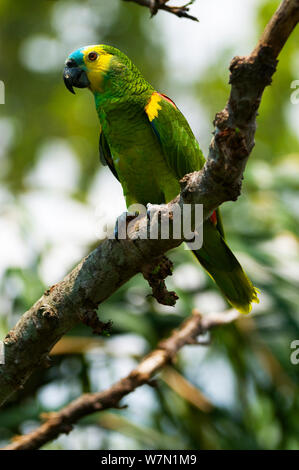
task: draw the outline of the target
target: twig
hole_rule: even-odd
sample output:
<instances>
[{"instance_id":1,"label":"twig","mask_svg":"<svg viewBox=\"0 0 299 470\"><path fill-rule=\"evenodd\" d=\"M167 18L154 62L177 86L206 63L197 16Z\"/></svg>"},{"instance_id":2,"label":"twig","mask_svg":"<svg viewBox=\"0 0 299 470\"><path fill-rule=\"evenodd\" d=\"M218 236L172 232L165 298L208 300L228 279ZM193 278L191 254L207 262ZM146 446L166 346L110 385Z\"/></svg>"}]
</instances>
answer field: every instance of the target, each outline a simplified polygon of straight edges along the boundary
<instances>
[{"instance_id":1,"label":"twig","mask_svg":"<svg viewBox=\"0 0 299 470\"><path fill-rule=\"evenodd\" d=\"M77 266L65 279L46 292L27 313L23 315L17 324L8 334L4 341L5 364L0 365L0 406L15 391L21 387L35 369L43 362L54 345L64 334L84 318L86 312L95 311L98 305L132 277L169 250L181 244L185 240L172 238L172 218L168 215L173 212L173 203L179 204L181 210L186 203L193 204L203 204L205 221L212 212L225 201L236 200L240 193L244 170L249 156L253 147L257 113L263 92L266 86L270 84L277 65L277 57L299 19L299 0L284 0L267 26L257 46L249 56L233 58L230 68L231 93L227 105L215 118L215 133L210 146L208 159L202 170L185 176L181 182L182 193L173 201L161 209L162 217L168 218L170 230L170 239L147 239L148 221L146 216L138 217L131 228L126 240L106 240ZM157 221L154 216L151 220L151 225L155 226Z\"/></svg>"},{"instance_id":2,"label":"twig","mask_svg":"<svg viewBox=\"0 0 299 470\"><path fill-rule=\"evenodd\" d=\"M156 15L159 10L163 10L173 14L181 18L187 18L198 22L199 20L194 16L188 14L189 9L189 5L195 2L192 0L185 4L177 7L173 6L165 5L170 0L124 0L122 1L133 2L142 6L149 8L152 16Z\"/></svg>"},{"instance_id":3,"label":"twig","mask_svg":"<svg viewBox=\"0 0 299 470\"><path fill-rule=\"evenodd\" d=\"M225 313L210 314L202 317L197 311L193 311L193 314L184 321L178 330L174 330L169 338L159 343L157 348L145 357L135 369L126 377L120 380L108 389L102 392L91 394L86 394L75 400L58 412L42 415L46 422L32 432L26 435L16 437L13 443L5 447L3 450L32 450L37 449L56 438L62 433L68 433L72 430L75 423L82 418L93 413L111 408L119 408L121 399L142 385L150 382L152 376L158 371L174 359L175 356L184 345L193 344L197 344L197 336L205 332L213 327L230 323L238 318L238 312L231 310ZM204 404L206 411L210 406L206 400Z\"/></svg>"},{"instance_id":4,"label":"twig","mask_svg":"<svg viewBox=\"0 0 299 470\"><path fill-rule=\"evenodd\" d=\"M144 267L142 273L144 277L148 282L152 290L152 294L156 299L159 303L163 305L174 306L179 297L174 291L168 291L165 283L165 279L170 275L172 275L173 267L173 263L164 255L161 259Z\"/></svg>"}]
</instances>

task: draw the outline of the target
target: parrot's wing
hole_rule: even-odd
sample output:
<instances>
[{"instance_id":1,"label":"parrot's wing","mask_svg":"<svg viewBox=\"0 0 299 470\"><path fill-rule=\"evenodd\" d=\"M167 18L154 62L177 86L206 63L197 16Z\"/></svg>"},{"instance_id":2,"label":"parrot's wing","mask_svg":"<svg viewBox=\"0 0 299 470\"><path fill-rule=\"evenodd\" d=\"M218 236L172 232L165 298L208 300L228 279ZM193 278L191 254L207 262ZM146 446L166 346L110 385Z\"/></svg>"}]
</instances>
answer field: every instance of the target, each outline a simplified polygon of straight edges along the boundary
<instances>
[{"instance_id":1,"label":"parrot's wing","mask_svg":"<svg viewBox=\"0 0 299 470\"><path fill-rule=\"evenodd\" d=\"M101 163L105 166L109 165L108 166L115 177L119 180L119 178L114 165L109 145L105 137L103 132L101 131L100 135L99 144L99 149L100 159Z\"/></svg>"},{"instance_id":2,"label":"parrot's wing","mask_svg":"<svg viewBox=\"0 0 299 470\"><path fill-rule=\"evenodd\" d=\"M250 281L237 260L225 242L223 228L219 208L203 223L203 244L201 249L194 251L195 256L215 281L230 303L242 313L250 312L252 302L258 302L257 291ZM170 99L158 93L153 93L149 102L145 109L150 123L161 145L164 157L169 167L175 174L178 179L182 178L185 174L201 169L205 161L197 142L185 118Z\"/></svg>"},{"instance_id":3,"label":"parrot's wing","mask_svg":"<svg viewBox=\"0 0 299 470\"><path fill-rule=\"evenodd\" d=\"M170 169L174 172L177 178L181 179L185 174L196 171L201 169L204 164L205 160L197 141L186 119L173 102L166 96L154 91L145 109L147 115L150 123L162 147L164 156Z\"/></svg>"},{"instance_id":4,"label":"parrot's wing","mask_svg":"<svg viewBox=\"0 0 299 470\"><path fill-rule=\"evenodd\" d=\"M195 256L215 281L231 304L241 312L246 313L250 312L252 302L258 302L257 291L242 269L239 263L225 242L220 212L218 208L203 225L203 244L201 249L194 251ZM161 145L164 157L171 171L180 179L186 174L201 169L205 161L201 151L187 121L171 100L165 96L155 92L151 97L145 109L150 123Z\"/></svg>"},{"instance_id":5,"label":"parrot's wing","mask_svg":"<svg viewBox=\"0 0 299 470\"><path fill-rule=\"evenodd\" d=\"M163 153L169 167L175 174L178 179L181 179L184 175L201 169L205 163L205 159L201 151L198 143L186 119L170 98L163 94L154 92L145 108L146 113L153 130L157 137L162 147ZM219 208L213 213L212 220L223 237L224 237L224 232Z\"/></svg>"}]
</instances>

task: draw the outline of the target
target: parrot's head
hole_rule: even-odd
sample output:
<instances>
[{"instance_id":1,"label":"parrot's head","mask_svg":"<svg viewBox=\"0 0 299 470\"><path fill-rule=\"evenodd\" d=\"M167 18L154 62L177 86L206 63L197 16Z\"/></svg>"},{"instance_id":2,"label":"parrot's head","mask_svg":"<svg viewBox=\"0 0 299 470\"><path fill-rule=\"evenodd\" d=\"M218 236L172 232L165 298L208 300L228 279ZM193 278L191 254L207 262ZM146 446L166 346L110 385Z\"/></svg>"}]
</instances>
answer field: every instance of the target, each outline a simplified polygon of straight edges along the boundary
<instances>
[{"instance_id":1,"label":"parrot's head","mask_svg":"<svg viewBox=\"0 0 299 470\"><path fill-rule=\"evenodd\" d=\"M115 92L117 90L130 89L131 82L136 80L140 73L127 56L117 49L111 46L103 45L93 45L80 48L70 54L66 60L63 77L66 87L74 94L73 87L82 88L88 88L96 95Z\"/></svg>"}]
</instances>

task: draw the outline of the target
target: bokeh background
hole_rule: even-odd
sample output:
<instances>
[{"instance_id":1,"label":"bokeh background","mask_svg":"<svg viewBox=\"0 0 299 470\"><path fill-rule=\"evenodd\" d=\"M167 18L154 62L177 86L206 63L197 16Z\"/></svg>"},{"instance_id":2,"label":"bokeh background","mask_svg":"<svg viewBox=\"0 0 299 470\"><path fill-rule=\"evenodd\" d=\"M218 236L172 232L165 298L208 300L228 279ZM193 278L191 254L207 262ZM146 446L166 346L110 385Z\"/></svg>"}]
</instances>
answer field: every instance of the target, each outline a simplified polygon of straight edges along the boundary
<instances>
[{"instance_id":1,"label":"bokeh background","mask_svg":"<svg viewBox=\"0 0 299 470\"><path fill-rule=\"evenodd\" d=\"M82 45L108 43L120 48L129 55L150 82L160 91L172 97L189 121L206 155L211 137L213 116L224 107L229 92L228 65L233 56L249 53L279 2L250 0L197 0L190 11L201 20L197 23L162 12L150 20L148 9L118 0L49 0L14 2L0 0L0 79L5 83L5 102L0 108L0 339L49 285L59 281L102 237L104 224L111 226L125 207L120 186L107 169L101 167L98 155L99 126L91 94L85 90L78 91L75 97L68 93L62 82L63 63L68 53ZM212 333L210 346L184 347L175 364L160 374L157 388L143 386L125 399L126 409L96 414L81 421L70 435L61 437L44 447L54 449L299 449L299 366L291 363L291 342L299 338L299 102L291 98L291 83L299 78L299 33L297 29L283 49L273 83L265 92L260 110L255 148L247 166L242 195L237 203L226 203L222 210L228 241L260 291L261 304L254 306L252 315ZM82 393L102 390L130 371L144 355L197 307L203 314L229 308L210 279L194 262L189 252L181 248L170 254L176 268L167 285L176 290L180 298L175 308L159 306L149 295L150 289L141 276L136 276L99 308L100 318L114 321L110 337L97 338L83 325L70 332L54 349L51 368L38 370L27 383L0 411L0 444L5 445L13 435L28 432L38 425L40 412L57 410Z\"/></svg>"}]
</instances>

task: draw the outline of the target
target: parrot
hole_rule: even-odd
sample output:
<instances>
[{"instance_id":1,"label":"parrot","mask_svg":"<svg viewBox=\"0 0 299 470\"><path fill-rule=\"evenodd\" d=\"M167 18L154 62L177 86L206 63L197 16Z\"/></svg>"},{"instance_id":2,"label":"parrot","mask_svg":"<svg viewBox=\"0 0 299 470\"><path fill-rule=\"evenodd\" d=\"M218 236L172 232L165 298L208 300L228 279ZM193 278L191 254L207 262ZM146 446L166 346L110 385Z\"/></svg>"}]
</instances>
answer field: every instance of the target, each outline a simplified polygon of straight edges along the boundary
<instances>
[{"instance_id":1,"label":"parrot","mask_svg":"<svg viewBox=\"0 0 299 470\"><path fill-rule=\"evenodd\" d=\"M66 58L63 76L65 85L70 92L75 93L74 88L88 88L94 95L95 104L100 123L99 149L101 162L109 167L113 174L121 183L127 207L133 204L165 204L174 199L180 192L180 180L187 174L200 170L205 163L205 159L197 141L185 117L172 100L149 84L135 65L123 52L110 45L90 45L75 50ZM250 313L253 302L259 303L258 292L227 245L219 208L203 223L203 245L193 252L198 261L214 281L230 305L242 313Z\"/></svg>"}]
</instances>

